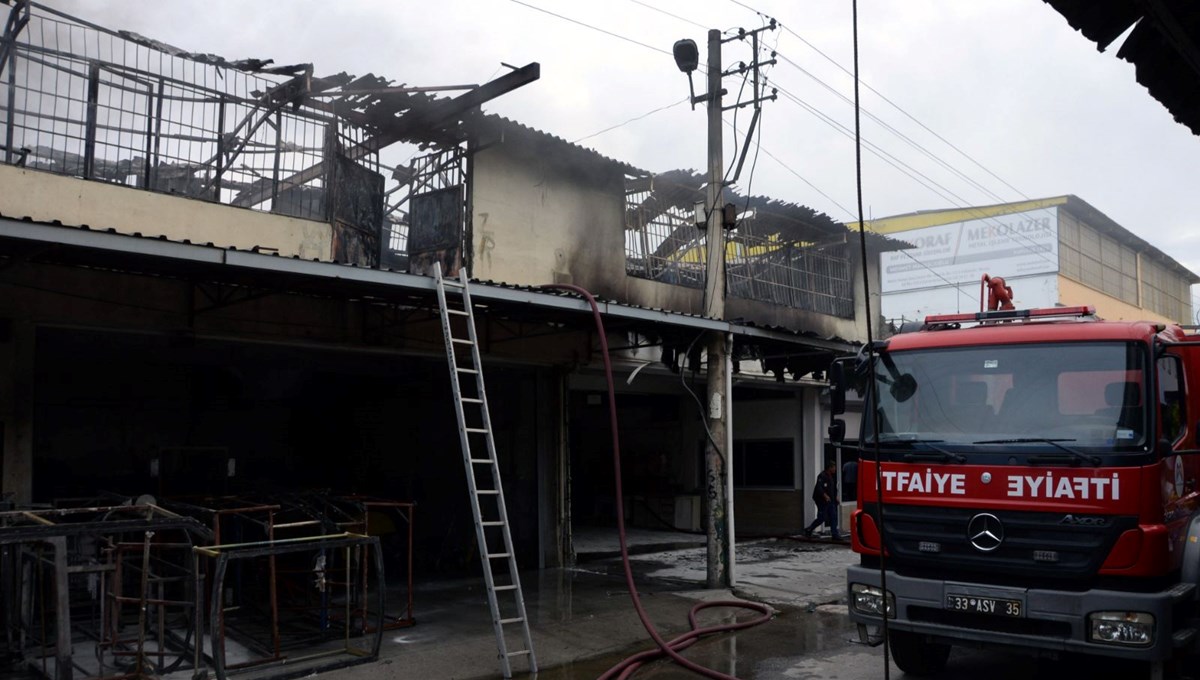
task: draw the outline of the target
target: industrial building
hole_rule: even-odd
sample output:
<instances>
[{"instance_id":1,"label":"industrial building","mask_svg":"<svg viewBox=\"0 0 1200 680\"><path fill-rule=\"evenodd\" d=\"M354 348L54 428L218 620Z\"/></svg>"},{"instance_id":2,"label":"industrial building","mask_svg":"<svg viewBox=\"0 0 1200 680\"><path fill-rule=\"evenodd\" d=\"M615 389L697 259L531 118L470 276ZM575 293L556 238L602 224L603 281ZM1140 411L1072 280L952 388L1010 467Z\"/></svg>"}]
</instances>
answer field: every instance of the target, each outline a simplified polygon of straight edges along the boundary
<instances>
[{"instance_id":1,"label":"industrial building","mask_svg":"<svg viewBox=\"0 0 1200 680\"><path fill-rule=\"evenodd\" d=\"M490 399L490 424L516 561L524 568L556 567L574 560L573 533L590 526L611 527L619 510L636 525L696 531L702 524L706 483L727 483L739 534L796 531L813 517L807 490L823 461L826 418L820 396L831 359L854 352L867 327L857 246L844 226L803 206L731 193L743 216L728 239L726 319L701 316L706 234L691 218L704 179L687 172L651 173L479 109L488 101L538 80L536 63L455 95L436 95L377 76L317 75L311 64L280 66L258 59L232 61L96 25L34 2L11 4L0 65L0 425L3 435L1 536L20 549L6 554L5 625L21 630L34 607L17 596L28 573L59 582L57 607L37 644L10 652L54 657L53 675L106 676L157 655L159 672L185 664L190 637L171 642L172 620L200 627L206 604L198 573L211 581L210 640L247 649L243 664L280 662L284 649L334 629L366 634L412 622L412 576L479 573L478 552L433 271L466 272ZM736 369L726 480L704 479L701 335L726 333ZM129 619L96 605L95 582L127 572L114 605L157 609L158 655L117 627L96 634L99 668L70 659L70 640L92 622ZM568 282L596 294L617 372L627 505L616 508L598 339L588 303L542 285ZM305 557L279 551L283 537L320 554L297 572L316 577L321 597L301 604L284 562ZM162 558L164 535L204 557L174 576L150 575L150 557ZM252 627L218 604L244 587L262 610ZM325 570L345 568L345 614L331 615ZM372 607L385 566L389 584L408 577L408 600ZM281 612L320 611L319 629L292 631ZM905 244L876 235L868 240L872 278L877 254ZM57 567L19 570L50 544ZM409 161L387 161L399 147L414 152ZM368 649L342 650L351 661L372 656Z\"/></svg>"},{"instance_id":2,"label":"industrial building","mask_svg":"<svg viewBox=\"0 0 1200 680\"><path fill-rule=\"evenodd\" d=\"M880 272L881 306L884 316L896 326L906 321L920 321L925 315L971 311L980 305L980 279L983 274L1002 277L1013 288L1015 304L1021 308L1084 305L1094 305L1100 317L1111 320L1141 319L1195 325L1190 289L1200 278L1162 250L1141 238L1075 195L1064 196L987 206L924 211L870 220L867 224L873 232L895 236L913 244L915 248L881 254Z\"/></svg>"}]
</instances>

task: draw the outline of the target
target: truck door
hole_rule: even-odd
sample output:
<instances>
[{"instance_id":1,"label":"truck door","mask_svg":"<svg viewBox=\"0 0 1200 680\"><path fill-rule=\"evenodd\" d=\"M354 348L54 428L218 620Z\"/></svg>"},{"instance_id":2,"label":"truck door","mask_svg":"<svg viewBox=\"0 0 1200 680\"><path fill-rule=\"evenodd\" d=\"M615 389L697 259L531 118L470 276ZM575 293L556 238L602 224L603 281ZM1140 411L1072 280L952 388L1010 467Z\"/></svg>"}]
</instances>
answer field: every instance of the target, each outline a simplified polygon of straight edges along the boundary
<instances>
[{"instance_id":1,"label":"truck door","mask_svg":"<svg viewBox=\"0 0 1200 680\"><path fill-rule=\"evenodd\" d=\"M1172 555L1175 560L1182 559L1185 535L1190 520L1200 506L1200 492L1197 488L1197 481L1200 477L1200 378L1200 342L1171 345L1157 361L1156 407L1158 424L1158 441L1170 442L1169 446L1162 447L1162 478L1161 483L1164 517L1173 546Z\"/></svg>"}]
</instances>

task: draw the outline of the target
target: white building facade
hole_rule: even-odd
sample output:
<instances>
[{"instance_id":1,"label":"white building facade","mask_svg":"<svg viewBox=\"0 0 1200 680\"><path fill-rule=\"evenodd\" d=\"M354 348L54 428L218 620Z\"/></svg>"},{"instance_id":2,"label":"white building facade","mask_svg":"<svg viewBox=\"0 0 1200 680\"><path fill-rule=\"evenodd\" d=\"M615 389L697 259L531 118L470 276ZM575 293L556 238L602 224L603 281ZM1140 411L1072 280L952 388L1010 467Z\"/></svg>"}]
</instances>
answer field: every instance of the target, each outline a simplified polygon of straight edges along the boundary
<instances>
[{"instance_id":1,"label":"white building facade","mask_svg":"<svg viewBox=\"0 0 1200 680\"><path fill-rule=\"evenodd\" d=\"M881 253L880 267L881 314L894 325L924 319L926 315L979 311L982 275L1001 276L1012 289L1017 308L1052 307L1058 305L1092 304L1104 319L1144 319L1193 324L1189 290L1200 278L1162 251L1138 237L1077 197L1064 196L1002 205L915 213L871 221L868 227L914 245L912 249Z\"/></svg>"}]
</instances>

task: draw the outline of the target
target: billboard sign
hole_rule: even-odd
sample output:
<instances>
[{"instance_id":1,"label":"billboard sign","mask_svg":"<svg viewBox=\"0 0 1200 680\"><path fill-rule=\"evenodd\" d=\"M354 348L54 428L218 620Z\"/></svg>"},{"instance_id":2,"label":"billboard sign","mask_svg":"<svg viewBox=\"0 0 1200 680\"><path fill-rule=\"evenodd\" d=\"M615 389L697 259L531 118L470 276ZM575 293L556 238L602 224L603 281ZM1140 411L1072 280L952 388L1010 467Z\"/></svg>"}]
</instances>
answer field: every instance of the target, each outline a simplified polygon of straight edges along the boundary
<instances>
[{"instance_id":1,"label":"billboard sign","mask_svg":"<svg viewBox=\"0 0 1200 680\"><path fill-rule=\"evenodd\" d=\"M1051 207L1018 213L935 226L890 234L894 238L914 244L915 248L899 251L882 253L880 279L883 293L901 292L978 281L983 273L1009 278L1038 274L1055 273L1058 269L1058 238L1057 207Z\"/></svg>"}]
</instances>

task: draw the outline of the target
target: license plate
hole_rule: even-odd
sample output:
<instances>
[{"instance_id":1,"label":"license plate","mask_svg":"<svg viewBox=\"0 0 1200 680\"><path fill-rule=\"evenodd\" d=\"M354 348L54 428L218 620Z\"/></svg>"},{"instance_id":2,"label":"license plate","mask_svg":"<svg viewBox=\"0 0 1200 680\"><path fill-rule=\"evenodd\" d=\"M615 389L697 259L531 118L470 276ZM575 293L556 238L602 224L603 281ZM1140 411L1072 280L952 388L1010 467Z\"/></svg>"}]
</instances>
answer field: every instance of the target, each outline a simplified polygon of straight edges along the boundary
<instances>
[{"instance_id":1,"label":"license plate","mask_svg":"<svg viewBox=\"0 0 1200 680\"><path fill-rule=\"evenodd\" d=\"M945 607L949 610L1017 618L1024 617L1022 602L1018 600L971 596L967 595L947 595Z\"/></svg>"}]
</instances>

